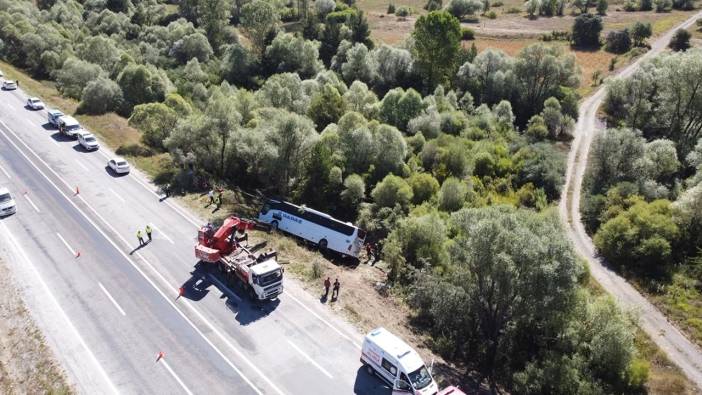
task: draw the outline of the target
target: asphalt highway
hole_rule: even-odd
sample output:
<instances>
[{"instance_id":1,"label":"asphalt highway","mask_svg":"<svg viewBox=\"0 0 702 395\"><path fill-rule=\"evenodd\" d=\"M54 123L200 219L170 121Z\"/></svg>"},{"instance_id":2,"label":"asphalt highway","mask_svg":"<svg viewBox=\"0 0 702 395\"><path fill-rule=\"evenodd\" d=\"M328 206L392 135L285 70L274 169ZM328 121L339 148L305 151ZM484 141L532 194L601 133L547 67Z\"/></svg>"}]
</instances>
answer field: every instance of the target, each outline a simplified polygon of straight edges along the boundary
<instances>
[{"instance_id":1,"label":"asphalt highway","mask_svg":"<svg viewBox=\"0 0 702 395\"><path fill-rule=\"evenodd\" d=\"M85 393L181 393L290 394L387 394L391 393L379 380L364 373L359 362L362 333L320 306L320 302L287 277L281 300L259 307L248 302L241 292L225 288L206 270L197 265L193 250L198 226L204 223L174 201L161 199L153 185L135 169L128 176L117 176L106 169L107 160L114 156L105 146L96 152L84 152L75 140L64 139L46 123L46 111L30 111L24 107L27 97L21 90L0 92L0 185L8 187L18 203L18 214L0 220L0 254L8 258L34 316L76 388ZM149 224L154 228L154 241L139 249L135 232ZM187 290L183 297L177 297L181 286ZM160 351L165 355L157 361Z\"/></svg>"}]
</instances>

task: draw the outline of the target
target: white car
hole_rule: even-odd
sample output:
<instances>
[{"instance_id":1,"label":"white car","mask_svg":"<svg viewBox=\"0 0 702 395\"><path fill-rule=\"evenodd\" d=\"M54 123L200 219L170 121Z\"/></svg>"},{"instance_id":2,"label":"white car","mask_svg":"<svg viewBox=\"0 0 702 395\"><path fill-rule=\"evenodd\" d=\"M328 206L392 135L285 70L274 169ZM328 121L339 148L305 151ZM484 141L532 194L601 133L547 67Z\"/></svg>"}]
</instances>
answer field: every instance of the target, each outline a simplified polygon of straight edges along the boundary
<instances>
[{"instance_id":1,"label":"white car","mask_svg":"<svg viewBox=\"0 0 702 395\"><path fill-rule=\"evenodd\" d=\"M78 141L82 147L87 150L91 151L99 149L99 145L94 135L90 133L85 132L78 134Z\"/></svg>"},{"instance_id":2,"label":"white car","mask_svg":"<svg viewBox=\"0 0 702 395\"><path fill-rule=\"evenodd\" d=\"M127 161L122 158L118 157L117 158L111 159L108 162L108 167L114 171L116 173L121 174L125 174L130 172L130 166Z\"/></svg>"},{"instance_id":3,"label":"white car","mask_svg":"<svg viewBox=\"0 0 702 395\"><path fill-rule=\"evenodd\" d=\"M16 213L16 204L8 189L0 186L0 216L5 216L10 215Z\"/></svg>"},{"instance_id":4,"label":"white car","mask_svg":"<svg viewBox=\"0 0 702 395\"><path fill-rule=\"evenodd\" d=\"M27 107L33 110L40 110L45 108L45 106L43 102L39 99L35 97L29 97L27 101Z\"/></svg>"},{"instance_id":5,"label":"white car","mask_svg":"<svg viewBox=\"0 0 702 395\"><path fill-rule=\"evenodd\" d=\"M7 90L13 90L17 89L17 84L13 81L5 80L2 85L2 89Z\"/></svg>"}]
</instances>

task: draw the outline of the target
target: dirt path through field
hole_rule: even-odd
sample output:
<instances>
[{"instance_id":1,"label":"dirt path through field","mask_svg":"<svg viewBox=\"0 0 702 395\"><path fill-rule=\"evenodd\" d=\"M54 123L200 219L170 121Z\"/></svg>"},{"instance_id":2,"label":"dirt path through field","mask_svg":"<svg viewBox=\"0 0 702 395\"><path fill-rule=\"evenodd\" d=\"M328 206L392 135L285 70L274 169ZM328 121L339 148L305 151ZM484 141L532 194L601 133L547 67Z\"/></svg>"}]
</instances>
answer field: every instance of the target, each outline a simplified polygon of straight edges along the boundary
<instances>
[{"instance_id":1,"label":"dirt path through field","mask_svg":"<svg viewBox=\"0 0 702 395\"><path fill-rule=\"evenodd\" d=\"M582 102L574 140L569 155L564 194L559 205L559 210L569 236L573 242L577 251L587 260L592 275L605 290L614 296L621 305L638 313L640 317L639 323L641 327L650 337L686 375L698 388L702 389L702 351L690 341L652 304L625 280L608 267L596 253L592 240L586 232L580 217L580 200L583 178L587 165L589 149L595 134L604 127L597 119L597 111L606 95L606 90L604 86ZM624 77L631 75L642 63L665 49L675 31L680 28L685 29L692 25L696 19L702 17L702 11L669 31L652 43L651 50L635 62L621 71L618 75Z\"/></svg>"}]
</instances>

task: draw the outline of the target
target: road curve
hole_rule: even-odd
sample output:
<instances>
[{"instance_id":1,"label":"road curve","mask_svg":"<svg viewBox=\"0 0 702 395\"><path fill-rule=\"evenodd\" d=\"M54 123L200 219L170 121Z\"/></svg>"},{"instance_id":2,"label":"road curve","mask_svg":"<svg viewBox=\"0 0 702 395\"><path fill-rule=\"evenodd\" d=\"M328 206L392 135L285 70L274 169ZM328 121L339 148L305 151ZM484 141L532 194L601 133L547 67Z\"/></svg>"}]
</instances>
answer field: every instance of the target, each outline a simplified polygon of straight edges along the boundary
<instances>
[{"instance_id":1,"label":"road curve","mask_svg":"<svg viewBox=\"0 0 702 395\"><path fill-rule=\"evenodd\" d=\"M603 260L597 254L592 240L586 232L580 216L580 201L583 178L587 164L589 149L595 134L601 129L602 125L598 122L596 114L606 95L605 87L601 86L596 92L581 103L578 120L574 133L575 137L568 157L566 179L559 207L559 211L569 237L577 250L588 262L591 274L604 289L608 292L624 307L638 313L640 326L652 339L698 388L702 389L702 350L689 340L652 304L625 280L604 264ZM660 53L665 49L675 31L680 28L687 28L702 16L701 12L696 14L658 38L652 45L651 50L635 62L618 73L618 77L629 77L643 62Z\"/></svg>"}]
</instances>

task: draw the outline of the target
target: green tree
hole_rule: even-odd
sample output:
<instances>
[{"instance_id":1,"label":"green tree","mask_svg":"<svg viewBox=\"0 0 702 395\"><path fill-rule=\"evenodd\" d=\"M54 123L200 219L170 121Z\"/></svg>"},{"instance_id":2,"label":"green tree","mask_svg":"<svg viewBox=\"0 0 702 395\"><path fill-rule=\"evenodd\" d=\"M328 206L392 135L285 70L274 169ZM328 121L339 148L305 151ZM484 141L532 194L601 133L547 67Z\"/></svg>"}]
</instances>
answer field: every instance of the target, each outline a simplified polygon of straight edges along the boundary
<instances>
[{"instance_id":1,"label":"green tree","mask_svg":"<svg viewBox=\"0 0 702 395\"><path fill-rule=\"evenodd\" d=\"M652 34L652 28L650 23L643 23L638 21L634 23L631 29L631 37L633 41L634 46L640 47L646 45L646 41Z\"/></svg>"},{"instance_id":2,"label":"green tree","mask_svg":"<svg viewBox=\"0 0 702 395\"><path fill-rule=\"evenodd\" d=\"M587 13L577 16L575 19L572 30L572 38L573 42L576 47L586 48L599 47L600 43L599 39L600 33L603 28L602 18L600 16Z\"/></svg>"},{"instance_id":3,"label":"green tree","mask_svg":"<svg viewBox=\"0 0 702 395\"><path fill-rule=\"evenodd\" d=\"M450 212L456 211L462 208L466 200L469 189L468 185L463 181L453 177L448 177L442 184L438 195L439 209Z\"/></svg>"},{"instance_id":4,"label":"green tree","mask_svg":"<svg viewBox=\"0 0 702 395\"><path fill-rule=\"evenodd\" d=\"M677 225L674 220L670 202L666 200L657 200L650 203L640 201L624 212L603 224L595 235L594 242L600 253L609 262L632 270L661 272L665 270L665 265L672 263L673 246L678 239L680 233Z\"/></svg>"},{"instance_id":5,"label":"green tree","mask_svg":"<svg viewBox=\"0 0 702 395\"><path fill-rule=\"evenodd\" d=\"M121 109L123 98L121 88L113 81L104 77L99 77L89 82L84 89L81 97L81 101L77 109L77 113L93 114L97 115Z\"/></svg>"},{"instance_id":6,"label":"green tree","mask_svg":"<svg viewBox=\"0 0 702 395\"><path fill-rule=\"evenodd\" d=\"M350 174L344 181L344 189L341 193L340 196L343 202L349 207L355 210L365 197L365 183L361 176L354 174Z\"/></svg>"},{"instance_id":7,"label":"green tree","mask_svg":"<svg viewBox=\"0 0 702 395\"><path fill-rule=\"evenodd\" d=\"M632 42L628 29L623 30L614 30L609 32L606 37L606 50L613 53L621 54L630 51Z\"/></svg>"},{"instance_id":8,"label":"green tree","mask_svg":"<svg viewBox=\"0 0 702 395\"><path fill-rule=\"evenodd\" d=\"M425 105L422 101L421 95L413 89L409 88L406 92L401 88L395 88L388 92L384 97L380 104L380 116L382 120L397 127L402 130L406 130L409 121L420 114Z\"/></svg>"},{"instance_id":9,"label":"green tree","mask_svg":"<svg viewBox=\"0 0 702 395\"><path fill-rule=\"evenodd\" d=\"M90 82L97 79L100 75L104 73L102 69L99 65L94 64L75 58L69 58L64 62L63 66L56 74L57 87L62 94L71 98L80 99L84 89Z\"/></svg>"},{"instance_id":10,"label":"green tree","mask_svg":"<svg viewBox=\"0 0 702 395\"><path fill-rule=\"evenodd\" d=\"M258 58L260 59L264 53L266 47L265 43L268 36L275 31L280 23L280 17L274 6L270 2L263 0L255 0L244 5L241 14L241 25L253 45Z\"/></svg>"},{"instance_id":11,"label":"green tree","mask_svg":"<svg viewBox=\"0 0 702 395\"><path fill-rule=\"evenodd\" d=\"M608 5L608 1L606 0L598 0L596 8L598 15L603 16L607 14Z\"/></svg>"},{"instance_id":12,"label":"green tree","mask_svg":"<svg viewBox=\"0 0 702 395\"><path fill-rule=\"evenodd\" d=\"M413 173L408 180L408 182L412 189L413 193L413 197L412 202L418 205L427 201L430 201L437 193L440 187L438 181L430 173Z\"/></svg>"},{"instance_id":13,"label":"green tree","mask_svg":"<svg viewBox=\"0 0 702 395\"><path fill-rule=\"evenodd\" d=\"M231 0L199 0L197 9L198 15L198 23L205 31L210 43L215 50L219 51L220 46L224 43L225 34L225 30L228 25L231 14ZM200 40L196 44L205 45Z\"/></svg>"},{"instance_id":14,"label":"green tree","mask_svg":"<svg viewBox=\"0 0 702 395\"><path fill-rule=\"evenodd\" d=\"M135 105L152 102L159 102L164 100L165 96L172 88L171 84L166 75L152 66L130 64L123 69L116 81L121 88L124 96L125 106L123 110L123 114L130 114Z\"/></svg>"},{"instance_id":15,"label":"green tree","mask_svg":"<svg viewBox=\"0 0 702 395\"><path fill-rule=\"evenodd\" d=\"M278 33L269 46L265 49L265 62L274 73L291 72L296 72L303 78L311 78L323 69L323 65L319 58L319 42L315 41L309 41L289 33Z\"/></svg>"},{"instance_id":16,"label":"green tree","mask_svg":"<svg viewBox=\"0 0 702 395\"><path fill-rule=\"evenodd\" d=\"M309 106L308 115L315 123L320 130L325 128L328 124L337 122L339 119L345 112L345 104L342 97L336 88L326 83L312 98Z\"/></svg>"},{"instance_id":17,"label":"green tree","mask_svg":"<svg viewBox=\"0 0 702 395\"><path fill-rule=\"evenodd\" d=\"M415 28L412 35L415 41L414 47L416 63L428 89L432 90L439 84L448 80L455 72L457 56L460 48L461 34L459 20L445 11L433 11L428 14L420 16L415 23Z\"/></svg>"},{"instance_id":18,"label":"green tree","mask_svg":"<svg viewBox=\"0 0 702 395\"><path fill-rule=\"evenodd\" d=\"M178 119L178 115L174 110L162 103L148 103L135 106L132 114L129 119L129 125L138 129L142 134L142 142L151 147L158 149L164 149L164 141L168 138L175 127Z\"/></svg>"},{"instance_id":19,"label":"green tree","mask_svg":"<svg viewBox=\"0 0 702 395\"><path fill-rule=\"evenodd\" d=\"M404 208L408 207L413 195L412 189L409 184L402 178L389 173L382 181L378 183L372 191L371 196L373 200L378 207L386 207L391 208L397 205Z\"/></svg>"},{"instance_id":20,"label":"green tree","mask_svg":"<svg viewBox=\"0 0 702 395\"><path fill-rule=\"evenodd\" d=\"M676 31L668 45L668 47L677 52L684 51L690 48L690 42L691 34L687 30L681 29L676 30Z\"/></svg>"}]
</instances>

